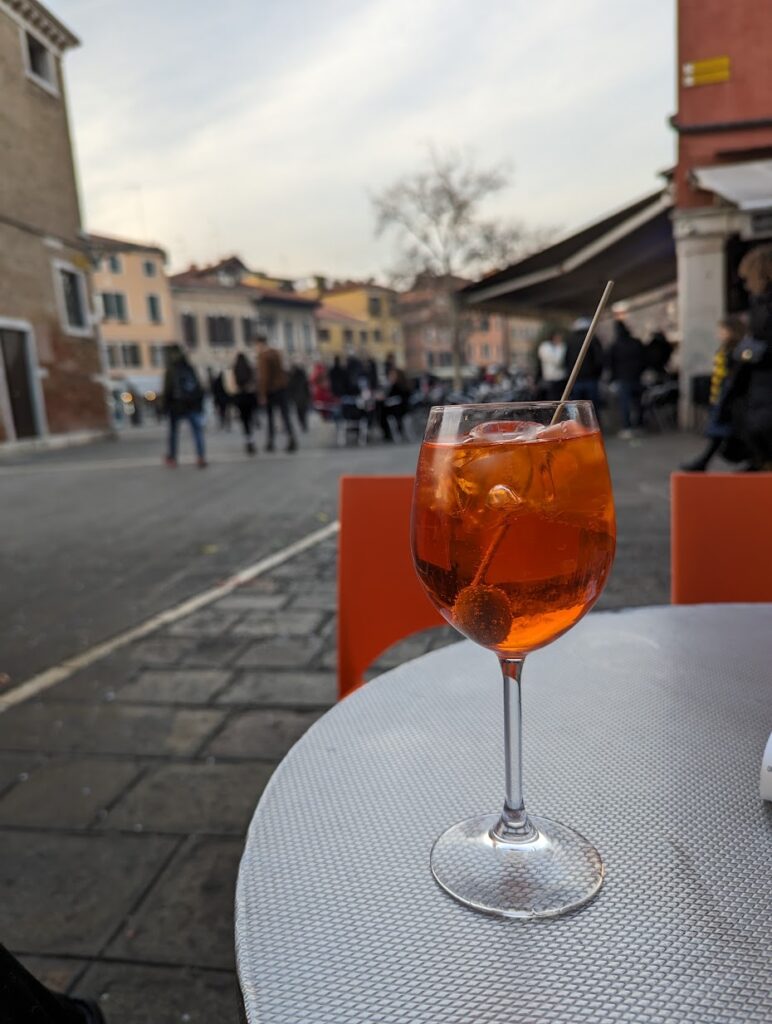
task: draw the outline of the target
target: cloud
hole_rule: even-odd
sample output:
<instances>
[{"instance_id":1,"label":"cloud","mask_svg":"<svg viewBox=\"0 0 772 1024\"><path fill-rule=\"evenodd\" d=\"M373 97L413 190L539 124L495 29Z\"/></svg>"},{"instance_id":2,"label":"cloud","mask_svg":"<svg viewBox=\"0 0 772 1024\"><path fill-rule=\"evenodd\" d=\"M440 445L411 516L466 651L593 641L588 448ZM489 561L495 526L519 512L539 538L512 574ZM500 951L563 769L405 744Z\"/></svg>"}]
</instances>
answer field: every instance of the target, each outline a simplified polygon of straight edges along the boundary
<instances>
[{"instance_id":1,"label":"cloud","mask_svg":"<svg viewBox=\"0 0 772 1024\"><path fill-rule=\"evenodd\" d=\"M283 273L369 274L389 263L388 247L374 239L368 193L418 165L428 145L471 148L480 163L506 162L514 168L513 187L490 204L493 214L571 227L656 186L655 172L671 161L672 143L664 118L672 111L673 44L670 0L653 0L644 7L611 0L553 0L540 7L524 0L492 0L475 10L468 0L292 0L279 4L223 0L215 7L197 0L125 4L112 0L58 0L57 11L84 38L84 49L68 58L73 112L89 226L130 235L146 234L168 246L177 262L206 259L239 250L253 263Z\"/></svg>"}]
</instances>

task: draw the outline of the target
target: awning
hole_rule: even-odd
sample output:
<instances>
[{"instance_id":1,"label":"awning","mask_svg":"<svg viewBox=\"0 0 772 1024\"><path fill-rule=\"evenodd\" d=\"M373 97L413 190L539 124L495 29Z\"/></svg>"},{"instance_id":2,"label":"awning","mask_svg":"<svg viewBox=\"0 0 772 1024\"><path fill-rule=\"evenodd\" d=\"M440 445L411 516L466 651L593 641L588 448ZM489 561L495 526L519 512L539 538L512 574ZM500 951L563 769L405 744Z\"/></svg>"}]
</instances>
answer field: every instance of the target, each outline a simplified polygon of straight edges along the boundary
<instances>
[{"instance_id":1,"label":"awning","mask_svg":"<svg viewBox=\"0 0 772 1024\"><path fill-rule=\"evenodd\" d=\"M114 390L132 391L136 394L144 394L148 392L152 392L159 393L162 389L163 382L162 375L142 375L126 374L124 377L111 379L111 385Z\"/></svg>"},{"instance_id":2,"label":"awning","mask_svg":"<svg viewBox=\"0 0 772 1024\"><path fill-rule=\"evenodd\" d=\"M772 208L772 160L760 160L744 163L714 166L694 169L692 173L701 189L715 193L744 210Z\"/></svg>"},{"instance_id":3,"label":"awning","mask_svg":"<svg viewBox=\"0 0 772 1024\"><path fill-rule=\"evenodd\" d=\"M632 298L670 284L676 280L675 250L671 221L672 199L667 190L647 196L544 249L462 290L460 294L466 304L498 312L543 316L553 314L579 315L589 313L595 307L607 280L612 277L615 282L613 297L615 301Z\"/></svg>"}]
</instances>

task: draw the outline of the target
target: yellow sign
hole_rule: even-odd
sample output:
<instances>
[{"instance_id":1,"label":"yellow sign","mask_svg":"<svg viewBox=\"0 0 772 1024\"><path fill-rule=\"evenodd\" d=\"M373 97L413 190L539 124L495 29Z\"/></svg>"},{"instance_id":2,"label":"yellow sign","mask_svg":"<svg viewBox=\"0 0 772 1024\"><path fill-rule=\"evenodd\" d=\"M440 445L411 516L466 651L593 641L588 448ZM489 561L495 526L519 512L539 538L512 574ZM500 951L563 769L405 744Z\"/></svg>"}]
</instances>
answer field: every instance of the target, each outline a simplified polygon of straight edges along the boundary
<instances>
[{"instance_id":1,"label":"yellow sign","mask_svg":"<svg viewBox=\"0 0 772 1024\"><path fill-rule=\"evenodd\" d=\"M684 87L689 87L714 84L728 81L730 77L730 58L726 56L685 63L682 69L682 83Z\"/></svg>"}]
</instances>

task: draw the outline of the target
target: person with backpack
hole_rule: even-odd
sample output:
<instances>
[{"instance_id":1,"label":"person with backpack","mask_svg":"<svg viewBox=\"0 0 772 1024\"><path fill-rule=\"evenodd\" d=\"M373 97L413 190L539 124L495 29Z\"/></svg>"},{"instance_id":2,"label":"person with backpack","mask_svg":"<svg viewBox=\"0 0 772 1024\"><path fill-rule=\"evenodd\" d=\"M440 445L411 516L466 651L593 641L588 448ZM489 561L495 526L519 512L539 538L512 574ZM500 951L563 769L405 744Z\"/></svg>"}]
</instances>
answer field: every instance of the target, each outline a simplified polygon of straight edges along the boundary
<instances>
[{"instance_id":1,"label":"person with backpack","mask_svg":"<svg viewBox=\"0 0 772 1024\"><path fill-rule=\"evenodd\" d=\"M256 451L253 431L256 424L258 407L256 374L245 354L241 351L236 357L233 368L234 390L233 401L242 423L245 437L245 449L247 454L254 455Z\"/></svg>"},{"instance_id":2,"label":"person with backpack","mask_svg":"<svg viewBox=\"0 0 772 1024\"><path fill-rule=\"evenodd\" d=\"M181 347L175 344L169 347L167 368L164 381L163 400L164 409L169 419L168 449L165 461L169 468L177 467L178 433L180 420L185 419L190 425L196 451L198 468L206 468L206 462L203 423L203 406L204 392L195 370L187 359Z\"/></svg>"}]
</instances>

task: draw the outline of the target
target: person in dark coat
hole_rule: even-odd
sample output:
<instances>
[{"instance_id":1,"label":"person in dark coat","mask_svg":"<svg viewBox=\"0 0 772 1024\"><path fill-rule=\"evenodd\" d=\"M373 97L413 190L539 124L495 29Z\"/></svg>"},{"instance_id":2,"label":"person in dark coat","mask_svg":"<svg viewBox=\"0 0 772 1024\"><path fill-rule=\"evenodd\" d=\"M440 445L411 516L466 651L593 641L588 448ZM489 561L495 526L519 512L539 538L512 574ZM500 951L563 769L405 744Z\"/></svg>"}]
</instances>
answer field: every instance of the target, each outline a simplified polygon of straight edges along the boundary
<instances>
[{"instance_id":1,"label":"person in dark coat","mask_svg":"<svg viewBox=\"0 0 772 1024\"><path fill-rule=\"evenodd\" d=\"M258 408L257 389L257 384L255 371L244 353L240 352L237 356L233 368L233 375L235 386L233 401L242 423L245 439L245 447L247 454L252 455L256 454L256 446L254 440L254 428L256 424Z\"/></svg>"},{"instance_id":2,"label":"person in dark coat","mask_svg":"<svg viewBox=\"0 0 772 1024\"><path fill-rule=\"evenodd\" d=\"M290 403L294 406L302 432L308 432L308 414L311 404L311 391L308 376L303 366L296 362L290 370L288 382L288 395Z\"/></svg>"},{"instance_id":3,"label":"person in dark coat","mask_svg":"<svg viewBox=\"0 0 772 1024\"><path fill-rule=\"evenodd\" d=\"M640 427L642 416L641 396L642 392L641 377L645 367L645 354L642 342L631 334L623 319L619 318L614 323L614 338L609 350L609 362L610 378L616 385L622 425L619 436L625 438L632 437L632 430Z\"/></svg>"},{"instance_id":4,"label":"person in dark coat","mask_svg":"<svg viewBox=\"0 0 772 1024\"><path fill-rule=\"evenodd\" d=\"M335 355L329 373L329 381L330 389L334 397L338 399L349 394L348 385L348 375L346 370L342 364L340 356Z\"/></svg>"},{"instance_id":5,"label":"person in dark coat","mask_svg":"<svg viewBox=\"0 0 772 1024\"><path fill-rule=\"evenodd\" d=\"M259 334L256 338L256 345L258 365L258 383L262 405L266 409L268 428L266 452L273 452L275 444L275 414L277 410L281 417L287 437L287 452L296 452L298 445L290 418L287 392L288 376L283 366L279 352L270 346L266 337Z\"/></svg>"},{"instance_id":6,"label":"person in dark coat","mask_svg":"<svg viewBox=\"0 0 772 1024\"><path fill-rule=\"evenodd\" d=\"M740 263L739 271L750 297L748 334L735 349L734 356L735 369L727 391L729 400L733 402L733 417L739 435L747 446L750 454L750 470L772 471L772 245L766 244L750 250Z\"/></svg>"},{"instance_id":7,"label":"person in dark coat","mask_svg":"<svg viewBox=\"0 0 772 1024\"><path fill-rule=\"evenodd\" d=\"M168 449L166 459L167 467L177 467L178 433L180 420L187 420L191 428L199 467L204 469L206 465L203 419L203 406L204 392L195 370L188 361L182 348L175 344L168 348L168 364L164 380L163 395L163 406L169 420Z\"/></svg>"},{"instance_id":8,"label":"person in dark coat","mask_svg":"<svg viewBox=\"0 0 772 1024\"><path fill-rule=\"evenodd\" d=\"M745 324L740 317L729 317L719 323L718 333L719 339L719 347L714 358L710 387L710 410L705 432L708 442L703 451L693 459L681 465L682 470L690 472L702 472L706 471L713 457L723 449L726 456L730 455L730 441L735 440L734 447L737 451L737 439L733 437L731 398L727 393L733 367L733 354L745 333ZM745 453L744 447L738 460L735 456L730 461L741 461Z\"/></svg>"},{"instance_id":9,"label":"person in dark coat","mask_svg":"<svg viewBox=\"0 0 772 1024\"><path fill-rule=\"evenodd\" d=\"M604 367L604 353L602 344L595 335L591 342L573 388L571 398L577 400L588 400L594 403L597 415L599 415L600 395L600 381ZM565 358L566 376L569 375L577 359L591 322L590 317L580 317L574 322L565 342Z\"/></svg>"},{"instance_id":10,"label":"person in dark coat","mask_svg":"<svg viewBox=\"0 0 772 1024\"><path fill-rule=\"evenodd\" d=\"M395 440L392 426L395 425L401 436L405 436L404 425L404 418L409 409L410 387L405 371L395 366L389 371L388 384L388 389L380 406L380 424L383 435L385 441L391 442Z\"/></svg>"},{"instance_id":11,"label":"person in dark coat","mask_svg":"<svg viewBox=\"0 0 772 1024\"><path fill-rule=\"evenodd\" d=\"M651 336L645 347L646 367L654 372L658 381L662 382L667 376L667 367L673 351L673 346L662 330L656 330Z\"/></svg>"},{"instance_id":12,"label":"person in dark coat","mask_svg":"<svg viewBox=\"0 0 772 1024\"><path fill-rule=\"evenodd\" d=\"M210 383L210 390L215 408L216 408L221 429L225 429L230 430L230 407L231 397L225 386L223 373L219 372L214 375L210 369L209 373Z\"/></svg>"}]
</instances>

